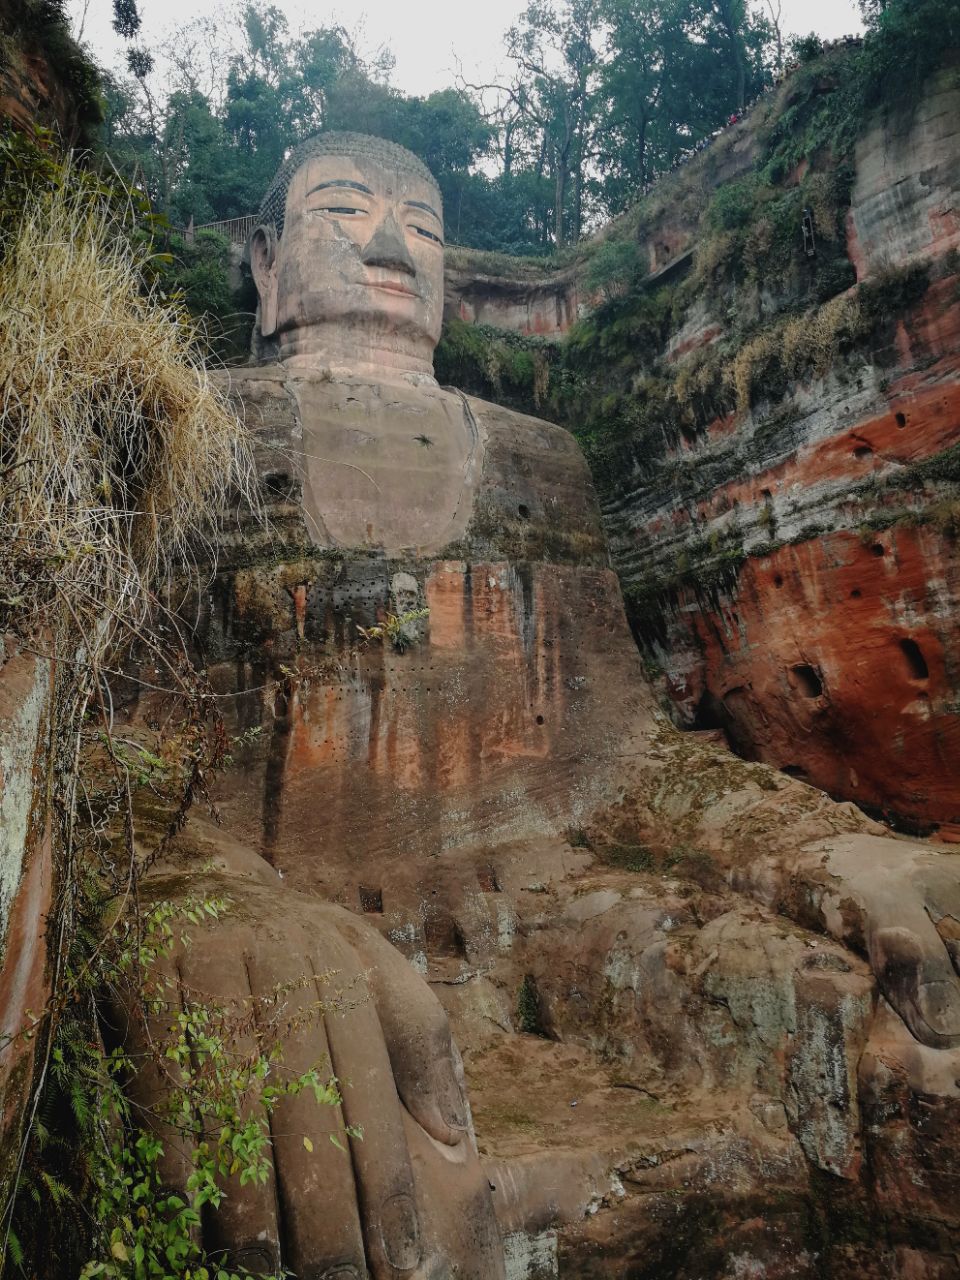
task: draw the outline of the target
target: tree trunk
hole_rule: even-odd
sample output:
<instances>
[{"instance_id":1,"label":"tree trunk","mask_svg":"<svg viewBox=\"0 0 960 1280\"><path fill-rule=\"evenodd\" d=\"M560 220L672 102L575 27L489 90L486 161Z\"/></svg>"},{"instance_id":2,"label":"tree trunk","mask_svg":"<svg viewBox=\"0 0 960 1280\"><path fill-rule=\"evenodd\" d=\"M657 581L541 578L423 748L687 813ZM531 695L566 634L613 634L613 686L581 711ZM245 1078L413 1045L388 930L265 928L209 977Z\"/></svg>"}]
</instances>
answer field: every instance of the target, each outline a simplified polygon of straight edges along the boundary
<instances>
[{"instance_id":1,"label":"tree trunk","mask_svg":"<svg viewBox=\"0 0 960 1280\"><path fill-rule=\"evenodd\" d=\"M563 215L566 187L566 164L557 156L555 183L555 241L557 249L564 246L564 220Z\"/></svg>"},{"instance_id":2,"label":"tree trunk","mask_svg":"<svg viewBox=\"0 0 960 1280\"><path fill-rule=\"evenodd\" d=\"M743 110L745 106L746 74L746 60L735 7L735 0L716 0L716 9L730 42L737 79L737 105L739 110Z\"/></svg>"},{"instance_id":3,"label":"tree trunk","mask_svg":"<svg viewBox=\"0 0 960 1280\"><path fill-rule=\"evenodd\" d=\"M574 149L574 164L572 173L573 185L573 202L571 236L574 243L579 242L582 232L583 164L583 121L581 117L577 131Z\"/></svg>"}]
</instances>

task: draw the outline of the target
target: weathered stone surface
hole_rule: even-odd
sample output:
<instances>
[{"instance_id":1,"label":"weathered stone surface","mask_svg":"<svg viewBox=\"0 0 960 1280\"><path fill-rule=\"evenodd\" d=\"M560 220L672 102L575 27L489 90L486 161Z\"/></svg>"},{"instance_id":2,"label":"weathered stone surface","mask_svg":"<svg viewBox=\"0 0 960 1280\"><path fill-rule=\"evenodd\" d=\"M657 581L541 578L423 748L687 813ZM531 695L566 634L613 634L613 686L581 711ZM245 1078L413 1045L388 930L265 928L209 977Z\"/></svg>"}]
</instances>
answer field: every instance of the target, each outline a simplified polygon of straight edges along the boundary
<instances>
[{"instance_id":1,"label":"weathered stone surface","mask_svg":"<svg viewBox=\"0 0 960 1280\"><path fill-rule=\"evenodd\" d=\"M287 529L297 557L277 566L252 566L221 577L204 609L201 634L204 654L219 685L233 688L239 655L244 655L243 681L252 689L233 704L238 729L255 723L266 730L244 756L249 774L237 799L237 831L261 833L272 858L293 881L359 905L359 884L375 883L382 859L394 862L397 848L432 854L466 843L554 831L576 812L589 810L602 773L597 763L614 751L631 713L648 705L646 690L633 681L636 665L614 577L607 567L586 467L571 437L560 428L468 400L482 440L483 472L477 477L472 520L447 560L351 555L335 545L307 553L306 530ZM250 386L246 412L269 411L271 439L294 441L299 422L290 402L279 400L275 382L255 371L232 382L237 396ZM358 627L371 628L396 604L398 581L405 608L429 608L414 645L399 653L389 642L359 647ZM603 711L602 689L622 687L626 701ZM265 694L265 682L280 677L281 692ZM329 799L317 809L318 787Z\"/></svg>"},{"instance_id":2,"label":"weathered stone surface","mask_svg":"<svg viewBox=\"0 0 960 1280\"><path fill-rule=\"evenodd\" d=\"M39 1028L30 1024L43 1009L48 991L46 935L46 915L51 899L53 873L49 810L46 803L48 785L47 720L51 690L50 664L20 649L15 638L7 636L0 650L0 948L0 1175L3 1186L11 1173L32 1078L33 1061Z\"/></svg>"},{"instance_id":3,"label":"weathered stone surface","mask_svg":"<svg viewBox=\"0 0 960 1280\"><path fill-rule=\"evenodd\" d=\"M912 259L943 253L960 245L960 220L955 197L960 187L960 123L956 74L948 71L927 87L914 112L880 122L860 140L857 148L856 173L848 231L849 252L861 279L889 267L901 267Z\"/></svg>"},{"instance_id":4,"label":"weathered stone surface","mask_svg":"<svg viewBox=\"0 0 960 1280\"><path fill-rule=\"evenodd\" d=\"M873 1176L879 1208L892 1224L895 1241L909 1252L936 1253L936 1242L951 1238L960 1224L955 1190L958 1174L955 1136L960 1101L957 1054L926 1049L907 1036L901 1024L886 1005L882 1006L859 1069L865 1146ZM906 1267L906 1274L927 1275L919 1258ZM940 1275L934 1264L929 1274Z\"/></svg>"},{"instance_id":5,"label":"weathered stone surface","mask_svg":"<svg viewBox=\"0 0 960 1280\"><path fill-rule=\"evenodd\" d=\"M640 589L631 620L663 674L661 684L684 726L722 727L736 749L873 809L949 832L960 816L960 783L957 770L958 571L952 521L958 495L949 451L956 446L960 391L960 307L956 256L960 163L956 126L960 105L960 78L954 67L942 73L914 114L892 115L865 135L858 147L847 246L862 283L882 285L884 270L913 263L928 271L927 291L918 300L898 303L881 343L838 362L826 376L790 386L784 399L717 419L705 433L669 448L657 473L623 478L616 492L602 495L615 566L626 586ZM668 343L667 354L675 362L724 335L724 324L699 305ZM725 569L711 549L738 547L737 560ZM643 587L653 573L669 584L659 596Z\"/></svg>"},{"instance_id":6,"label":"weathered stone surface","mask_svg":"<svg viewBox=\"0 0 960 1280\"><path fill-rule=\"evenodd\" d=\"M456 251L448 257L444 281L444 320L455 318L471 323L491 325L517 333L556 337L567 331L578 317L578 294L575 269L552 273L543 278L517 279L485 272L472 264L473 254Z\"/></svg>"},{"instance_id":7,"label":"weathered stone surface","mask_svg":"<svg viewBox=\"0 0 960 1280\"><path fill-rule=\"evenodd\" d=\"M358 380L286 367L235 374L231 389L258 434L274 530L227 543L219 576L197 604L197 643L235 736L237 769L216 790L231 853L256 874L230 869L244 910L208 947L216 990L280 958L282 972L314 950L353 972L363 958L402 1106L396 1135L342 1192L346 1215L380 1264L367 1190L409 1170L424 1241L420 1254L440 1277L477 1264L458 1216L475 1211L495 1274L553 1274L555 1234L559 1276L877 1276L945 1273L956 1250L956 1193L945 1139L928 1152L907 1128L927 1099L945 1136L951 1127L950 1065L960 1048L960 984L954 962L960 927L960 883L950 863L919 842L896 841L858 810L796 780L736 759L707 737L679 734L655 708L606 558L586 467L571 437L560 428L467 398L479 442L466 522L449 545L424 553L395 535L403 504L370 500L369 537L356 510L310 523L303 478L314 486L315 514L338 508L337 467L368 447L383 478L398 456L397 493L406 492L414 449L390 421L349 442L326 477L303 457L345 408ZM435 1080L434 1059L458 1061L452 1048L431 1052L437 1007L422 978L445 1008L460 1046L486 1182L452 1183L428 1122L452 1095ZM891 1219L910 1179L931 1180L939 1233L933 1241ZM300 1243L267 1233L281 1254L330 1263L328 1228L306 1208ZM441 488L469 465L445 447L435 460ZM202 867L210 852L195 826L179 846ZM303 1155L278 1155L277 1180L297 1179ZM356 1029L343 1052L361 1067L370 1046ZM475 1178L470 1145L464 1136L448 1144ZM271 1209L267 1193L250 1193L249 1218ZM429 609L392 636L389 617ZM680 235L662 237L663 256L683 251ZM378 395L362 380L359 415ZM150 717L157 700L146 696L133 715ZM812 448L830 441L824 417ZM355 1104L376 1111L363 1085ZM235 1247L244 1215L229 1221ZM402 987L399 1007L380 995ZM174 890L190 883L182 864Z\"/></svg>"}]
</instances>

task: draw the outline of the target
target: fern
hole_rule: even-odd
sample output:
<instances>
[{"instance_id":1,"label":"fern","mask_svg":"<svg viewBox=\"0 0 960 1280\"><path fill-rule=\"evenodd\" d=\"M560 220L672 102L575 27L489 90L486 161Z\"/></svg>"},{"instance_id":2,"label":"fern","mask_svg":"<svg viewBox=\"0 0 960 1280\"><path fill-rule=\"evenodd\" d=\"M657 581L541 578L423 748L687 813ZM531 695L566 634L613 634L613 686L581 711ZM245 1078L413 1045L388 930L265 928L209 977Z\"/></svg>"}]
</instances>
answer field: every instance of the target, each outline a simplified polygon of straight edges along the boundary
<instances>
[{"instance_id":1,"label":"fern","mask_svg":"<svg viewBox=\"0 0 960 1280\"><path fill-rule=\"evenodd\" d=\"M17 1233L11 1228L9 1231L7 1239L7 1246L9 1258L18 1269L22 1269L24 1260L24 1251Z\"/></svg>"}]
</instances>

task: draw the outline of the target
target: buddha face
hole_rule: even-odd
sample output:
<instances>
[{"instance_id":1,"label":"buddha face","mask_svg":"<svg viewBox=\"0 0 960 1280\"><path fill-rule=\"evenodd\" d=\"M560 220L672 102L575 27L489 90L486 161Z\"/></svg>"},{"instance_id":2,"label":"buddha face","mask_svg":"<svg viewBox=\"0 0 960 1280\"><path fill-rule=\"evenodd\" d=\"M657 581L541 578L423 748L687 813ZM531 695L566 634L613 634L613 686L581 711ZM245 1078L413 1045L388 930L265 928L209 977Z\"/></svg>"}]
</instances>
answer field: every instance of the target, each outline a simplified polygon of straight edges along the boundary
<instances>
[{"instance_id":1,"label":"buddha face","mask_svg":"<svg viewBox=\"0 0 960 1280\"><path fill-rule=\"evenodd\" d=\"M369 366L430 373L441 324L443 297L443 228L438 190L424 178L369 156L318 155L307 159L292 178L287 193L282 234L278 241L272 227L259 227L251 243L251 263L260 298L262 335L279 339L281 359L294 365Z\"/></svg>"}]
</instances>

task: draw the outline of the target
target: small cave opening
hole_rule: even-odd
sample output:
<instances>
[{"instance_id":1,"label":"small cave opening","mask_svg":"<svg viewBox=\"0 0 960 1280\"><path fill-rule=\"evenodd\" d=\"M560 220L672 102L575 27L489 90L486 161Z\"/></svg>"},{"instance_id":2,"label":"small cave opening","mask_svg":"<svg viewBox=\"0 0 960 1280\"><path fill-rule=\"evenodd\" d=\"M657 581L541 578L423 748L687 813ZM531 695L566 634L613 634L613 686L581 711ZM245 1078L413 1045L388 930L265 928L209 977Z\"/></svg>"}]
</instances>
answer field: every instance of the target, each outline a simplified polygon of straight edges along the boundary
<instances>
[{"instance_id":1,"label":"small cave opening","mask_svg":"<svg viewBox=\"0 0 960 1280\"><path fill-rule=\"evenodd\" d=\"M535 718L537 726L541 726L545 723L545 719L542 714L538 714Z\"/></svg>"},{"instance_id":2,"label":"small cave opening","mask_svg":"<svg viewBox=\"0 0 960 1280\"><path fill-rule=\"evenodd\" d=\"M441 957L466 958L467 952L466 941L459 925L449 912L439 907L432 907L424 921L424 929L426 948L429 955Z\"/></svg>"},{"instance_id":3,"label":"small cave opening","mask_svg":"<svg viewBox=\"0 0 960 1280\"><path fill-rule=\"evenodd\" d=\"M690 729L696 732L721 730L731 751L743 759L754 760L758 758L751 732L752 719L749 702L749 691L746 686L735 686L720 697L709 690L705 691L698 703Z\"/></svg>"},{"instance_id":4,"label":"small cave opening","mask_svg":"<svg viewBox=\"0 0 960 1280\"><path fill-rule=\"evenodd\" d=\"M906 416L901 410L895 413L895 420L898 428L902 429L906 427L907 421Z\"/></svg>"},{"instance_id":5,"label":"small cave opening","mask_svg":"<svg viewBox=\"0 0 960 1280\"><path fill-rule=\"evenodd\" d=\"M279 471L267 473L263 479L264 488L270 495L280 497L288 496L291 486L290 473Z\"/></svg>"},{"instance_id":6,"label":"small cave opening","mask_svg":"<svg viewBox=\"0 0 960 1280\"><path fill-rule=\"evenodd\" d=\"M937 831L938 824L924 819L903 815L884 807L867 803L860 799L857 804L867 816L885 824L895 833L921 839L927 839Z\"/></svg>"},{"instance_id":7,"label":"small cave opening","mask_svg":"<svg viewBox=\"0 0 960 1280\"><path fill-rule=\"evenodd\" d=\"M780 765L780 771L788 776L802 780L806 780L808 776L806 769L801 765L793 763Z\"/></svg>"},{"instance_id":8,"label":"small cave opening","mask_svg":"<svg viewBox=\"0 0 960 1280\"><path fill-rule=\"evenodd\" d=\"M850 593L850 597L854 599L859 599L862 597L862 593L861 589L857 588L853 588Z\"/></svg>"},{"instance_id":9,"label":"small cave opening","mask_svg":"<svg viewBox=\"0 0 960 1280\"><path fill-rule=\"evenodd\" d=\"M519 504L518 509L518 514L521 520L530 520L530 508L525 504Z\"/></svg>"},{"instance_id":10,"label":"small cave opening","mask_svg":"<svg viewBox=\"0 0 960 1280\"><path fill-rule=\"evenodd\" d=\"M812 699L820 698L824 692L822 678L816 669L808 664L796 664L792 669L796 683L805 697Z\"/></svg>"},{"instance_id":11,"label":"small cave opening","mask_svg":"<svg viewBox=\"0 0 960 1280\"><path fill-rule=\"evenodd\" d=\"M853 451L853 456L857 459L864 459L873 455L873 449L867 445L859 445Z\"/></svg>"},{"instance_id":12,"label":"small cave opening","mask_svg":"<svg viewBox=\"0 0 960 1280\"><path fill-rule=\"evenodd\" d=\"M870 549L873 555L879 558L885 556L886 552L886 548L880 543L879 542L872 544Z\"/></svg>"},{"instance_id":13,"label":"small cave opening","mask_svg":"<svg viewBox=\"0 0 960 1280\"><path fill-rule=\"evenodd\" d=\"M359 889L359 897L362 912L366 913L383 914L382 890L378 888L372 888L360 884Z\"/></svg>"},{"instance_id":14,"label":"small cave opening","mask_svg":"<svg viewBox=\"0 0 960 1280\"><path fill-rule=\"evenodd\" d=\"M707 690L702 696L695 711L692 727L695 731L702 731L722 729L726 728L723 704L711 691Z\"/></svg>"},{"instance_id":15,"label":"small cave opening","mask_svg":"<svg viewBox=\"0 0 960 1280\"><path fill-rule=\"evenodd\" d=\"M900 640L900 647L906 662L910 677L915 680L925 680L929 678L929 668L927 662L919 645L915 640L908 638Z\"/></svg>"},{"instance_id":16,"label":"small cave opening","mask_svg":"<svg viewBox=\"0 0 960 1280\"><path fill-rule=\"evenodd\" d=\"M778 589L782 588L784 584L784 579L781 573L776 573L773 578L774 586Z\"/></svg>"}]
</instances>

